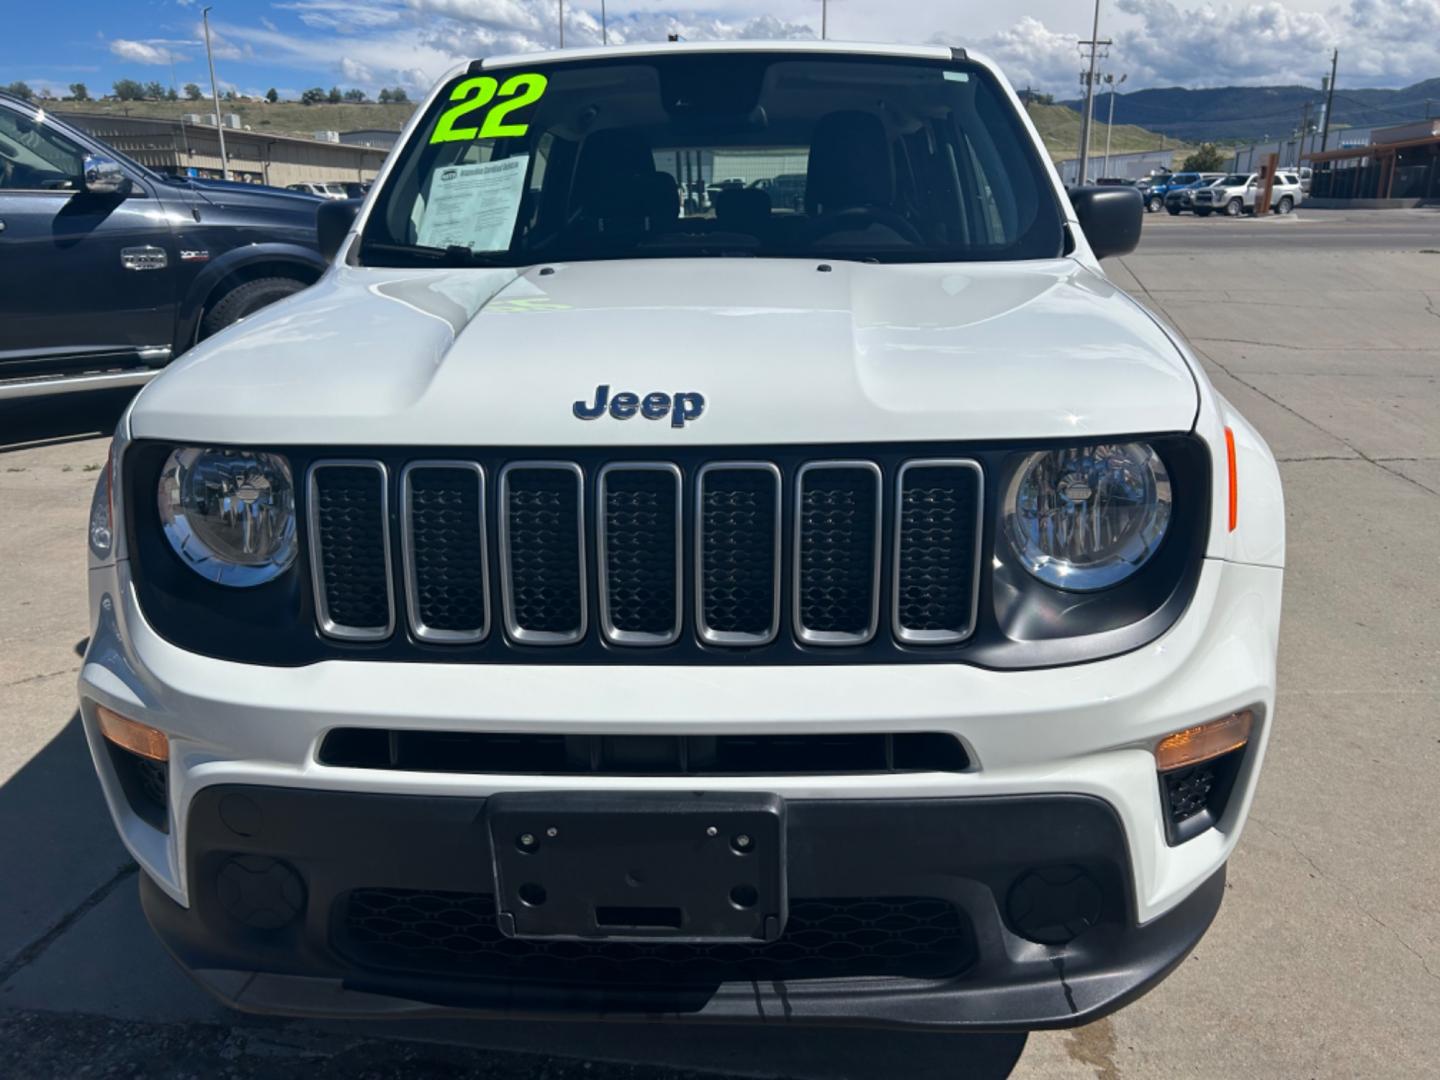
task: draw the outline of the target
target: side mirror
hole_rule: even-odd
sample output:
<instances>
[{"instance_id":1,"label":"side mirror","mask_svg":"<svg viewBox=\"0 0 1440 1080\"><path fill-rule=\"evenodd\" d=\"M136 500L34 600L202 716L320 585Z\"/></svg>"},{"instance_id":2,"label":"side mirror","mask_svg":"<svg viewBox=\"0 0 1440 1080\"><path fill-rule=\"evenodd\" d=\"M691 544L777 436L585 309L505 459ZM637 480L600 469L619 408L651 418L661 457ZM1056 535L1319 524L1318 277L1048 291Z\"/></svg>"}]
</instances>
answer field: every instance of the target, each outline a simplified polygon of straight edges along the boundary
<instances>
[{"instance_id":1,"label":"side mirror","mask_svg":"<svg viewBox=\"0 0 1440 1080\"><path fill-rule=\"evenodd\" d=\"M125 174L117 161L98 154L89 154L84 158L83 188L87 193L95 195L125 196L131 191L131 181Z\"/></svg>"},{"instance_id":2,"label":"side mirror","mask_svg":"<svg viewBox=\"0 0 1440 1080\"><path fill-rule=\"evenodd\" d=\"M1077 187L1069 190L1070 199L1080 226L1097 259L1130 253L1138 246L1144 214L1144 200L1139 191L1131 187Z\"/></svg>"},{"instance_id":3,"label":"side mirror","mask_svg":"<svg viewBox=\"0 0 1440 1080\"><path fill-rule=\"evenodd\" d=\"M353 224L363 199L349 199L341 200L327 199L317 208L317 236L320 253L327 260L334 259Z\"/></svg>"}]
</instances>

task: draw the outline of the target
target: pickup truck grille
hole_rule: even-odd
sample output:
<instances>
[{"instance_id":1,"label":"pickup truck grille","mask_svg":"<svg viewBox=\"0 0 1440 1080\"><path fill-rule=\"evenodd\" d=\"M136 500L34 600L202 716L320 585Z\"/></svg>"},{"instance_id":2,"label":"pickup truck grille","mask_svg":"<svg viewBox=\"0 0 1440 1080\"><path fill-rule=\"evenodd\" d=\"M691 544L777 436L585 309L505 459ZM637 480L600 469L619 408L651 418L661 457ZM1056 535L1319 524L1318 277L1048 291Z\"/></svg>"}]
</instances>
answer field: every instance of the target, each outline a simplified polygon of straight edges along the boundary
<instances>
[{"instance_id":1,"label":"pickup truck grille","mask_svg":"<svg viewBox=\"0 0 1440 1080\"><path fill-rule=\"evenodd\" d=\"M900 646L956 644L975 631L983 496L982 469L973 459L813 460L786 468L765 460L720 460L682 466L666 461L615 461L596 467L563 460L488 462L461 459L415 460L394 471L380 461L327 459L311 465L307 489L311 573L321 634L338 640L375 641L390 638L402 620L415 640L440 647L475 644L499 634L513 647L558 651L593 641L619 650L666 647L686 639L703 649L733 650L765 646L781 638L805 648L861 646L884 634Z\"/></svg>"}]
</instances>

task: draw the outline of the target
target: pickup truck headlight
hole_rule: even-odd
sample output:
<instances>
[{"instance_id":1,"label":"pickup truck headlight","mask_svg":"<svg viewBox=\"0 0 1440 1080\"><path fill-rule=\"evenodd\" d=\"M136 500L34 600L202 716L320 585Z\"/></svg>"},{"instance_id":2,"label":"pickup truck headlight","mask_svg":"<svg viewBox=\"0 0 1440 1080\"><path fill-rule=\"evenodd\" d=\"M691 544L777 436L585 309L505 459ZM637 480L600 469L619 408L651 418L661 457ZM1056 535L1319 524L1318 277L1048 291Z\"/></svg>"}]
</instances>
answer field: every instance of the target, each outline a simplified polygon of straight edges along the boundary
<instances>
[{"instance_id":1,"label":"pickup truck headlight","mask_svg":"<svg viewBox=\"0 0 1440 1080\"><path fill-rule=\"evenodd\" d=\"M1134 574L1159 549L1171 517L1171 485L1165 466L1151 446L1141 443L1087 445L1033 453L1021 463L1010 484L1002 509L1004 532L1020 563L1030 574L1048 585L1069 591L1086 592L1112 587Z\"/></svg>"},{"instance_id":2,"label":"pickup truck headlight","mask_svg":"<svg viewBox=\"0 0 1440 1080\"><path fill-rule=\"evenodd\" d=\"M201 576L220 584L238 587L258 586L283 574L296 561L297 543L294 487L288 461L280 455L231 449L181 448L171 452L161 472L157 493L161 523L169 544L182 561Z\"/></svg>"}]
</instances>

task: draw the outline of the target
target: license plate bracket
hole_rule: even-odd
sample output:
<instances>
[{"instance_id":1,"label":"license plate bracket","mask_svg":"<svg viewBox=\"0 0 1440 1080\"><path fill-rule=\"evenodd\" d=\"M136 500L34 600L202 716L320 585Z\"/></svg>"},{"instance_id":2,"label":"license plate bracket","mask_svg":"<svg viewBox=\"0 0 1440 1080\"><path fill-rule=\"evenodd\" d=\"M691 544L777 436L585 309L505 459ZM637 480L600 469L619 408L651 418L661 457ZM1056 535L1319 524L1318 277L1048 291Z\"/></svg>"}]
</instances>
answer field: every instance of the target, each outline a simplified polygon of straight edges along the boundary
<instances>
[{"instance_id":1,"label":"license plate bracket","mask_svg":"<svg viewBox=\"0 0 1440 1080\"><path fill-rule=\"evenodd\" d=\"M646 793L520 792L499 794L488 799L485 814L493 858L497 918L500 932L513 937L714 942L776 940L787 918L784 806L779 795L759 793Z\"/></svg>"}]
</instances>

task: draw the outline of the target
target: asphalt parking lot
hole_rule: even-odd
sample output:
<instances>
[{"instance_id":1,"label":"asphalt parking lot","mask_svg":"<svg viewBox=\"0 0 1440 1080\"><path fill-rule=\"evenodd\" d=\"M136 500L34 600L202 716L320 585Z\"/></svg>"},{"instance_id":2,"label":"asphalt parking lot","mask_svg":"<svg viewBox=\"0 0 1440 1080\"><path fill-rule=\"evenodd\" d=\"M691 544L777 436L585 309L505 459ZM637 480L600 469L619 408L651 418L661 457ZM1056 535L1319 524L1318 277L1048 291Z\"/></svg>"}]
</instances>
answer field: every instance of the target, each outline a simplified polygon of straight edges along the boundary
<instances>
[{"instance_id":1,"label":"asphalt parking lot","mask_svg":"<svg viewBox=\"0 0 1440 1080\"><path fill-rule=\"evenodd\" d=\"M1261 429L1281 463L1287 498L1289 552L1277 722L1264 775L1218 920L1192 956L1155 992L1115 1016L1076 1031L965 1039L854 1031L507 1023L327 1025L237 1017L210 1001L174 968L142 923L133 867L114 835L92 775L75 714L74 687L86 625L84 526L88 500L121 400L101 397L0 407L0 956L0 1076L435 1076L674 1079L691 1076L863 1078L1254 1076L1273 1077L1432 1076L1440 990L1440 528L1440 209L1384 212L1303 212L1285 219L1202 220L1150 215L1139 252L1108 265L1113 279L1180 327L1203 358L1217 387Z\"/></svg>"}]
</instances>

